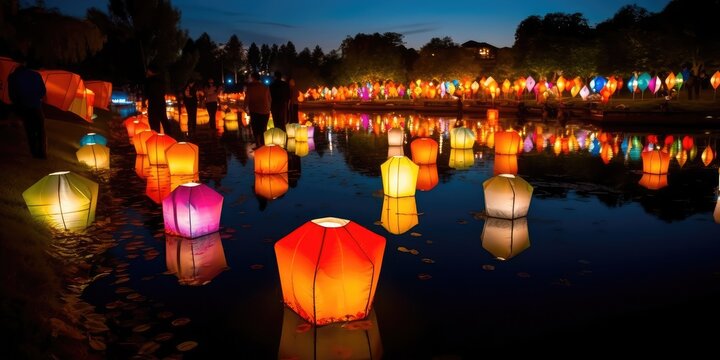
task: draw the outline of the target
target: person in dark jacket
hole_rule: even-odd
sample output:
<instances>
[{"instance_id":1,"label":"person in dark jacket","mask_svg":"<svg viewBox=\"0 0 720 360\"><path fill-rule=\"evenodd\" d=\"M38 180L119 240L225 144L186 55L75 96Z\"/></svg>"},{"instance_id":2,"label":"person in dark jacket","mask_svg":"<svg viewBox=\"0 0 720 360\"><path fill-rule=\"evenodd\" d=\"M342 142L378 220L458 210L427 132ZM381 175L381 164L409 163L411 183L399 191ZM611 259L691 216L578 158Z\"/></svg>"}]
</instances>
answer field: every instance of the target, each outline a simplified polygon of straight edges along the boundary
<instances>
[{"instance_id":1,"label":"person in dark jacket","mask_svg":"<svg viewBox=\"0 0 720 360\"><path fill-rule=\"evenodd\" d=\"M269 88L271 96L271 112L272 114L274 127L281 128L284 132L287 121L288 110L290 105L290 92L291 90L289 85L282 77L282 73L279 71L275 71L274 75L275 77L274 81L270 84Z\"/></svg>"},{"instance_id":2,"label":"person in dark jacket","mask_svg":"<svg viewBox=\"0 0 720 360\"><path fill-rule=\"evenodd\" d=\"M45 120L42 108L42 103L43 99L46 94L46 88L43 80L40 74L30 69L23 63L14 70L8 77L8 90L10 99L17 114L22 118L31 154L33 158L42 159L47 159L47 142L45 128Z\"/></svg>"},{"instance_id":3,"label":"person in dark jacket","mask_svg":"<svg viewBox=\"0 0 720 360\"><path fill-rule=\"evenodd\" d=\"M195 79L191 79L186 86L183 91L183 102L185 106L187 112L188 122L188 136L191 137L195 136L197 123L198 95L197 97L198 90Z\"/></svg>"},{"instance_id":4,"label":"person in dark jacket","mask_svg":"<svg viewBox=\"0 0 720 360\"><path fill-rule=\"evenodd\" d=\"M150 64L147 68L144 92L144 97L147 104L148 121L151 129L159 133L161 132L170 133L171 129L171 125L166 113L165 94L165 83L163 78L159 71L158 67L154 64ZM165 131L161 131L161 124L163 129Z\"/></svg>"}]
</instances>

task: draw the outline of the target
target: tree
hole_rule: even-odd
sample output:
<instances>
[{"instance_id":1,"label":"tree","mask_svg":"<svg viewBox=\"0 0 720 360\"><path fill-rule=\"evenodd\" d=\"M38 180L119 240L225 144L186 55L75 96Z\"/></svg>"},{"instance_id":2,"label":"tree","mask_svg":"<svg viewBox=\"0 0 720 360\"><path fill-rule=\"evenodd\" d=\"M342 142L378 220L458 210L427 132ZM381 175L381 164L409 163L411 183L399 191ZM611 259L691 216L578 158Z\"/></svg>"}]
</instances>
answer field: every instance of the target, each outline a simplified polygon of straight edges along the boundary
<instances>
[{"instance_id":1,"label":"tree","mask_svg":"<svg viewBox=\"0 0 720 360\"><path fill-rule=\"evenodd\" d=\"M647 69L651 67L653 62L653 49L647 46L651 44L652 32L646 29L651 14L645 9L636 5L626 5L618 10L612 18L600 23L596 27L599 45L604 55L598 64L600 73L628 73L642 69Z\"/></svg>"},{"instance_id":2,"label":"tree","mask_svg":"<svg viewBox=\"0 0 720 360\"><path fill-rule=\"evenodd\" d=\"M199 57L199 53L192 39L188 39L182 50L181 54L177 61L170 66L170 85L172 90L180 91L190 79L199 77L199 75L194 71L196 67Z\"/></svg>"},{"instance_id":3,"label":"tree","mask_svg":"<svg viewBox=\"0 0 720 360\"><path fill-rule=\"evenodd\" d=\"M271 51L270 47L266 44L262 44L261 48L260 49L260 70L266 72L270 71L269 70L269 66L271 62Z\"/></svg>"},{"instance_id":4,"label":"tree","mask_svg":"<svg viewBox=\"0 0 720 360\"><path fill-rule=\"evenodd\" d=\"M253 42L250 46L248 50L247 58L248 64L251 72L255 72L259 71L260 65L261 60L260 51L256 44Z\"/></svg>"},{"instance_id":5,"label":"tree","mask_svg":"<svg viewBox=\"0 0 720 360\"><path fill-rule=\"evenodd\" d=\"M226 68L233 72L234 76L234 83L237 84L238 82L238 78L237 73L243 68L244 62L244 54L243 45L237 36L233 34L225 45L223 63Z\"/></svg>"},{"instance_id":6,"label":"tree","mask_svg":"<svg viewBox=\"0 0 720 360\"><path fill-rule=\"evenodd\" d=\"M479 72L479 64L475 61L473 53L461 47L449 37L439 38L435 37L422 47L419 53L419 57L413 65L412 72L412 78L429 79L449 80L462 79L468 76L476 76Z\"/></svg>"},{"instance_id":7,"label":"tree","mask_svg":"<svg viewBox=\"0 0 720 360\"><path fill-rule=\"evenodd\" d=\"M310 65L314 67L319 68L322 64L324 60L324 55L325 57L323 50L318 46L320 45L316 45L311 54L311 58Z\"/></svg>"},{"instance_id":8,"label":"tree","mask_svg":"<svg viewBox=\"0 0 720 360\"><path fill-rule=\"evenodd\" d=\"M391 79L395 81L405 82L407 78L403 55L404 49L403 34L388 32L383 34L376 33L372 34L359 33L354 37L347 37L340 46L342 62L338 74L338 82L344 83L374 81Z\"/></svg>"},{"instance_id":9,"label":"tree","mask_svg":"<svg viewBox=\"0 0 720 360\"><path fill-rule=\"evenodd\" d=\"M207 33L202 33L195 41L195 46L199 55L198 61L196 67L196 71L201 75L203 79L216 78L220 77L221 73L220 54L221 51L217 44L213 41Z\"/></svg>"}]
</instances>

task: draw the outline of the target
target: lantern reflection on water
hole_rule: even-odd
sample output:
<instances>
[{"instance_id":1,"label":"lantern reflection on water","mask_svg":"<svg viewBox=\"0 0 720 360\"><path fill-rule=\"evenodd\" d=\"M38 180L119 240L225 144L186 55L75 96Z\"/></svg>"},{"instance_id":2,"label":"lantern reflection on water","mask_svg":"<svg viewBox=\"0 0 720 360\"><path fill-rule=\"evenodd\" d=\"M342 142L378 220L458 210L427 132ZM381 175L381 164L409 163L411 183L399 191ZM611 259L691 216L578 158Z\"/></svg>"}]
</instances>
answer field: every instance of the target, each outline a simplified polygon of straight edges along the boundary
<instances>
[{"instance_id":1,"label":"lantern reflection on water","mask_svg":"<svg viewBox=\"0 0 720 360\"><path fill-rule=\"evenodd\" d=\"M219 231L210 234L192 239L166 234L166 264L169 274L173 274L177 277L180 284L185 285L197 286L207 284L222 272L228 268Z\"/></svg>"},{"instance_id":2,"label":"lantern reflection on water","mask_svg":"<svg viewBox=\"0 0 720 360\"><path fill-rule=\"evenodd\" d=\"M31 186L22 193L23 198L30 212L31 216L47 223L54 227L66 230L82 230L91 224L94 220L98 194L98 184L81 176L68 171L61 171L47 175Z\"/></svg>"},{"instance_id":3,"label":"lantern reflection on water","mask_svg":"<svg viewBox=\"0 0 720 360\"><path fill-rule=\"evenodd\" d=\"M483 182L485 205L487 216L504 219L515 219L527 215L532 197L533 187L523 179L521 177L509 174L503 174L493 177Z\"/></svg>"},{"instance_id":4,"label":"lantern reflection on water","mask_svg":"<svg viewBox=\"0 0 720 360\"><path fill-rule=\"evenodd\" d=\"M399 235L406 232L418 224L418 215L415 196L397 197L392 197L385 195L383 201L381 217L381 224L386 230L392 234Z\"/></svg>"},{"instance_id":5,"label":"lantern reflection on water","mask_svg":"<svg viewBox=\"0 0 720 360\"><path fill-rule=\"evenodd\" d=\"M523 217L512 220L487 217L485 221L481 237L482 247L489 252L499 260L507 260L517 255L526 249L530 247L527 218Z\"/></svg>"},{"instance_id":6,"label":"lantern reflection on water","mask_svg":"<svg viewBox=\"0 0 720 360\"><path fill-rule=\"evenodd\" d=\"M668 177L667 173L663 174L657 174L643 173L643 174L639 182L640 185L650 190L657 190L667 186L668 184Z\"/></svg>"},{"instance_id":7,"label":"lantern reflection on water","mask_svg":"<svg viewBox=\"0 0 720 360\"><path fill-rule=\"evenodd\" d=\"M160 204L164 198L170 194L172 190L171 187L172 183L168 168L165 166L149 165L144 169L146 176L146 195L157 204Z\"/></svg>"},{"instance_id":8,"label":"lantern reflection on water","mask_svg":"<svg viewBox=\"0 0 720 360\"><path fill-rule=\"evenodd\" d=\"M381 171L384 195L396 197L411 196L415 195L416 186L419 167L408 158L404 156L393 156L380 165Z\"/></svg>"},{"instance_id":9,"label":"lantern reflection on water","mask_svg":"<svg viewBox=\"0 0 720 360\"><path fill-rule=\"evenodd\" d=\"M417 190L424 191L430 191L437 185L439 181L437 165L435 164L422 164L424 165L419 165L418 176L416 187Z\"/></svg>"},{"instance_id":10,"label":"lantern reflection on water","mask_svg":"<svg viewBox=\"0 0 720 360\"><path fill-rule=\"evenodd\" d=\"M376 314L372 310L366 320L359 320L346 323L331 324L320 327L315 327L286 307L283 314L282 332L280 341L278 359L305 359L328 360L340 358L350 360L373 359L381 359L383 352Z\"/></svg>"},{"instance_id":11,"label":"lantern reflection on water","mask_svg":"<svg viewBox=\"0 0 720 360\"><path fill-rule=\"evenodd\" d=\"M192 238L212 233L218 231L222 209L223 200L223 196L218 193L206 185L198 183L187 183L178 187L168 196L162 201L163 215L166 233L185 237Z\"/></svg>"},{"instance_id":12,"label":"lantern reflection on water","mask_svg":"<svg viewBox=\"0 0 720 360\"><path fill-rule=\"evenodd\" d=\"M518 133L512 130L510 131L501 131L495 133L495 154L513 155L517 154L519 149L521 149L521 139Z\"/></svg>"},{"instance_id":13,"label":"lantern reflection on water","mask_svg":"<svg viewBox=\"0 0 720 360\"><path fill-rule=\"evenodd\" d=\"M474 165L474 154L472 149L457 149L451 148L449 158L449 162L448 166L457 170L464 170L468 169Z\"/></svg>"},{"instance_id":14,"label":"lantern reflection on water","mask_svg":"<svg viewBox=\"0 0 720 360\"><path fill-rule=\"evenodd\" d=\"M426 164L435 164L437 160L438 150L439 147L437 142L430 138L419 138L412 141L410 145L411 149L412 161L419 165Z\"/></svg>"},{"instance_id":15,"label":"lantern reflection on water","mask_svg":"<svg viewBox=\"0 0 720 360\"><path fill-rule=\"evenodd\" d=\"M91 143L83 146L76 152L76 156L79 162L83 163L97 170L109 168L110 156L110 152L108 148L101 144L95 144Z\"/></svg>"},{"instance_id":16,"label":"lantern reflection on water","mask_svg":"<svg viewBox=\"0 0 720 360\"><path fill-rule=\"evenodd\" d=\"M309 221L278 241L274 245L284 303L308 322L318 325L364 319L369 315L380 273L386 240L381 236L349 220L330 217Z\"/></svg>"},{"instance_id":17,"label":"lantern reflection on water","mask_svg":"<svg viewBox=\"0 0 720 360\"><path fill-rule=\"evenodd\" d=\"M518 171L517 155L508 155L496 154L494 158L494 162L493 169L494 175L507 174L517 175Z\"/></svg>"},{"instance_id":18,"label":"lantern reflection on water","mask_svg":"<svg viewBox=\"0 0 720 360\"><path fill-rule=\"evenodd\" d=\"M269 200L276 199L288 192L289 184L288 179L289 181L288 172L277 174L267 174L255 173L254 191L257 195Z\"/></svg>"}]
</instances>

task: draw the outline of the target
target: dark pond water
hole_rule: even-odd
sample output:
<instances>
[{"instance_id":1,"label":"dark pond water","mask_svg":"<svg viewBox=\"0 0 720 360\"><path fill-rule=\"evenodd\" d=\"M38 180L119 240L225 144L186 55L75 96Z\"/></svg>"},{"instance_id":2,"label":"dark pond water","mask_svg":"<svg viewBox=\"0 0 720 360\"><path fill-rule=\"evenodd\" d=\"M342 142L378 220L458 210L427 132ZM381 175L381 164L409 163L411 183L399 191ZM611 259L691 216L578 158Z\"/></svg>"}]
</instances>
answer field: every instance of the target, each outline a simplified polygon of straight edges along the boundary
<instances>
[{"instance_id":1,"label":"dark pond water","mask_svg":"<svg viewBox=\"0 0 720 360\"><path fill-rule=\"evenodd\" d=\"M508 224L484 218L483 182L496 173L496 158L485 134L493 127L483 119L464 119L480 135L469 158L451 157L448 131L456 119L402 114L305 114L317 124L313 148L304 156L292 155L287 190L276 199L266 200L256 178L248 128L225 132L215 140L207 132L194 141L200 146L200 180L224 195L220 233L191 242L164 236L161 207L146 194L158 190L135 173L135 153L126 138L114 139L113 166L119 168L108 183L119 210L113 217L124 224L116 234L121 243L107 254L105 262L116 271L87 288L85 298L110 316L116 335L107 352L114 358L127 358L140 351L162 358L179 353L175 345L194 340L199 346L182 354L187 358L271 359L276 358L316 358L473 359L491 353L576 354L583 357L601 351L617 351L625 346L646 353L660 353L669 349L709 349L717 337L716 326L720 316L720 237L717 158L706 167L701 156L708 144L716 151L720 133L697 130L604 132L595 126L501 120L497 129L513 124L520 132L527 148L517 156L517 174L535 187L528 216L511 225L516 236L514 244L482 238L484 233L509 231ZM371 317L359 326L337 325L311 330L291 312L284 309L273 243L311 219L329 216L349 219L387 239L385 253ZM409 143L425 128L441 145L437 165L438 182L416 193L417 224L408 229L382 227L383 198L380 166L388 157L386 128L394 122L405 127L404 153L410 157ZM638 184L642 177L641 147L648 145L648 135L656 135L661 147L668 135L672 157L668 177ZM200 268L195 287L179 280L176 262L181 258ZM203 250L193 260L189 247ZM600 140L604 140L614 154L611 158Z\"/></svg>"}]
</instances>

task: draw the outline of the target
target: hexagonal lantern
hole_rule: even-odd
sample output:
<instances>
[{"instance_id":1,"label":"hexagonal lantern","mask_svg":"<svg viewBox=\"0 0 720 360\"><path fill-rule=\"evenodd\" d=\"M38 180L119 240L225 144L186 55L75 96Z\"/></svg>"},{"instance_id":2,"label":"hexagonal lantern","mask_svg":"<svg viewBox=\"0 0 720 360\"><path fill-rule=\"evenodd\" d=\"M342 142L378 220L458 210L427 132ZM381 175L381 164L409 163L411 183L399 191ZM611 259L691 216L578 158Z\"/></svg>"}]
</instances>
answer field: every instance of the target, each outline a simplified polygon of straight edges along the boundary
<instances>
[{"instance_id":1,"label":"hexagonal lantern","mask_svg":"<svg viewBox=\"0 0 720 360\"><path fill-rule=\"evenodd\" d=\"M103 136L99 134L93 132L89 133L88 133L82 137L80 141L80 145L81 147L88 144L99 144L105 146L107 146L107 139Z\"/></svg>"},{"instance_id":2,"label":"hexagonal lantern","mask_svg":"<svg viewBox=\"0 0 720 360\"><path fill-rule=\"evenodd\" d=\"M46 176L21 193L32 216L46 222L55 227L66 230L82 230L91 224L94 220L98 194L98 184L81 176L68 171L59 171Z\"/></svg>"},{"instance_id":3,"label":"hexagonal lantern","mask_svg":"<svg viewBox=\"0 0 720 360\"><path fill-rule=\"evenodd\" d=\"M670 160L670 155L662 151L656 150L650 151L645 151L641 153L643 168L643 172L649 174L667 174L668 172Z\"/></svg>"},{"instance_id":4,"label":"hexagonal lantern","mask_svg":"<svg viewBox=\"0 0 720 360\"><path fill-rule=\"evenodd\" d=\"M503 174L493 177L483 182L486 214L491 217L506 219L513 219L526 216L528 212L531 200L533 190L532 186L519 176L508 174Z\"/></svg>"},{"instance_id":5,"label":"hexagonal lantern","mask_svg":"<svg viewBox=\"0 0 720 360\"><path fill-rule=\"evenodd\" d=\"M393 197L414 196L416 188L419 167L408 158L404 156L393 156L381 164L381 169L383 188L384 194Z\"/></svg>"},{"instance_id":6,"label":"hexagonal lantern","mask_svg":"<svg viewBox=\"0 0 720 360\"><path fill-rule=\"evenodd\" d=\"M267 145L273 144L285 148L287 137L286 132L279 128L273 127L273 128L266 130L263 135L264 137L264 144Z\"/></svg>"},{"instance_id":7,"label":"hexagonal lantern","mask_svg":"<svg viewBox=\"0 0 720 360\"><path fill-rule=\"evenodd\" d=\"M79 162L83 163L90 167L94 168L95 170L108 169L110 161L110 152L108 148L101 144L90 143L83 146L76 152L76 156Z\"/></svg>"},{"instance_id":8,"label":"hexagonal lantern","mask_svg":"<svg viewBox=\"0 0 720 360\"><path fill-rule=\"evenodd\" d=\"M437 142L433 139L424 137L426 138L419 138L412 141L410 145L411 149L412 161L419 165L428 164L435 164L437 161L438 149L439 147Z\"/></svg>"},{"instance_id":9,"label":"hexagonal lantern","mask_svg":"<svg viewBox=\"0 0 720 360\"><path fill-rule=\"evenodd\" d=\"M450 132L450 138L451 148L458 149L472 149L475 142L475 136L471 130L465 127L455 127Z\"/></svg>"},{"instance_id":10,"label":"hexagonal lantern","mask_svg":"<svg viewBox=\"0 0 720 360\"><path fill-rule=\"evenodd\" d=\"M222 209L223 200L223 196L218 193L206 185L192 182L180 185L162 200L163 215L165 228L165 232L172 235L176 235L191 238L197 237L218 231Z\"/></svg>"},{"instance_id":11,"label":"hexagonal lantern","mask_svg":"<svg viewBox=\"0 0 720 360\"><path fill-rule=\"evenodd\" d=\"M364 319L369 315L379 277L386 242L385 238L349 220L331 217L315 219L304 224L277 242L274 247L277 261L284 303L308 322L319 325Z\"/></svg>"},{"instance_id":12,"label":"hexagonal lantern","mask_svg":"<svg viewBox=\"0 0 720 360\"><path fill-rule=\"evenodd\" d=\"M521 148L521 143L522 139L517 132L511 130L509 131L501 131L495 133L495 154L516 155Z\"/></svg>"},{"instance_id":13,"label":"hexagonal lantern","mask_svg":"<svg viewBox=\"0 0 720 360\"><path fill-rule=\"evenodd\" d=\"M254 169L255 173L264 174L273 174L286 173L288 170L288 156L286 151L278 145L271 144L260 147L254 152Z\"/></svg>"},{"instance_id":14,"label":"hexagonal lantern","mask_svg":"<svg viewBox=\"0 0 720 360\"><path fill-rule=\"evenodd\" d=\"M146 140L146 145L148 158L150 165L167 165L166 151L169 147L177 142L175 139L170 136L163 133L158 133L151 136Z\"/></svg>"}]
</instances>

